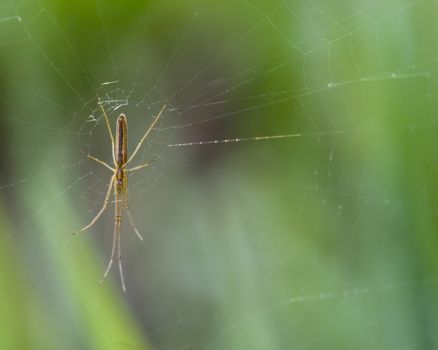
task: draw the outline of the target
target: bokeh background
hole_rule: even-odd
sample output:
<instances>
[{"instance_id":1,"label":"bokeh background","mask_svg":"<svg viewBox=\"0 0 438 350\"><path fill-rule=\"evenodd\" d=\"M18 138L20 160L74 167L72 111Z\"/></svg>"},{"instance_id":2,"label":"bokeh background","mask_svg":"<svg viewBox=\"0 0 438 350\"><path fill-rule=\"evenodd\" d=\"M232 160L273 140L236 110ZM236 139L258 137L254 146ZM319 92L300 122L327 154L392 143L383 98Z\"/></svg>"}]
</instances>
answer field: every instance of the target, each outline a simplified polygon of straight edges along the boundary
<instances>
[{"instance_id":1,"label":"bokeh background","mask_svg":"<svg viewBox=\"0 0 438 350\"><path fill-rule=\"evenodd\" d=\"M196 0L176 1L105 1L1 0L0 11L0 349L438 349L437 256L437 126L438 2L429 0L341 1ZM70 234L84 225L100 210L110 173L85 157L88 152L110 162L110 144L96 99L101 98L113 122L121 111L129 116L130 152L158 109L166 102L166 113L140 153L138 162L154 160L153 166L130 177L131 209L145 242L138 241L128 224L123 226L123 251L127 293L122 293L116 267L103 285L98 283L110 256L113 225L112 208L87 232L77 237ZM174 146L181 143L246 138L239 142Z\"/></svg>"}]
</instances>

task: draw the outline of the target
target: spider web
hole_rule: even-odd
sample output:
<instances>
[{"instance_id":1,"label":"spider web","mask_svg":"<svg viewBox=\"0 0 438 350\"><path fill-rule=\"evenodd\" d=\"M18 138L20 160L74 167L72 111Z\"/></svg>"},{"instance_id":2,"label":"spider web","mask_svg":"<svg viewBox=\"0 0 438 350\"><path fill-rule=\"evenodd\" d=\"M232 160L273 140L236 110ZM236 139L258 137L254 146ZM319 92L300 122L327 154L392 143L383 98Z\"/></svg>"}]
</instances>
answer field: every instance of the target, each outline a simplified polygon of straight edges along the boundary
<instances>
[{"instance_id":1,"label":"spider web","mask_svg":"<svg viewBox=\"0 0 438 350\"><path fill-rule=\"evenodd\" d=\"M146 242L139 242L128 225L123 225L123 250L128 293L119 299L128 301L141 338L109 339L109 346L149 344L160 349L337 348L361 344L363 348L433 348L437 343L436 324L435 219L434 178L437 162L434 142L436 129L435 74L438 61L438 48L433 39L437 2L427 0L266 2L256 1L167 4L130 4L125 7L103 2L75 5L23 0L0 3L1 90L4 98L0 105L2 172L0 179L1 210L4 223L0 249L1 258L9 261L9 250L17 251L16 262L24 266L19 274L31 282L43 306L52 296L69 310L77 307L69 289L99 299L117 279L115 271L103 287L97 284L110 253L113 225L112 206L90 231L74 238L69 234L88 223L102 207L111 172L87 158L87 153L111 163L111 144L98 102L99 98L113 125L121 111L128 116L130 153L164 104L165 112L135 159L135 165L151 161L150 167L129 176L130 208ZM77 340L61 332L60 340L77 346ZM46 316L55 324L61 315L53 311ZM81 31L75 19L80 17L87 32ZM68 320L78 316L70 310Z\"/></svg>"}]
</instances>

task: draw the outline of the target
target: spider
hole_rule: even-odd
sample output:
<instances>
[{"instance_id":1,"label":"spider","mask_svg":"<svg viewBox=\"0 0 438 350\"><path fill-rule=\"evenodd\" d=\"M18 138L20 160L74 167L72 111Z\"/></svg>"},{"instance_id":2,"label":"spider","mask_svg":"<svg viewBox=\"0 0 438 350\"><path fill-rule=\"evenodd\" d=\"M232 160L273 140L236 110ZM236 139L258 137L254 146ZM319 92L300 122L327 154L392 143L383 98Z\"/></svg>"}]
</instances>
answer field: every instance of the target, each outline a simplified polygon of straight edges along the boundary
<instances>
[{"instance_id":1,"label":"spider","mask_svg":"<svg viewBox=\"0 0 438 350\"><path fill-rule=\"evenodd\" d=\"M112 147L112 155L114 166L113 168L105 162L88 154L87 157L93 160L107 168L113 173L111 177L102 207L90 223L74 233L76 234L86 230L93 226L106 209L110 201L110 196L113 191L115 199L115 208L113 242L111 256L106 269L100 282L104 281L110 270L116 256L116 246L117 248L117 256L121 283L123 291L126 292L126 288L123 275L121 249L120 237L121 233L120 231L122 220L122 210L126 209L129 221L134 231L140 240L144 240L135 225L129 208L128 193L128 172L136 171L147 167L151 163L145 163L128 169L127 166L134 158L137 154L145 140L156 124L165 108L165 104L161 109L148 128L138 143L132 155L128 158L127 145L128 140L127 135L127 117L122 112L118 117L116 123L116 139L113 135L108 117L100 99L98 103L103 113L111 141Z\"/></svg>"}]
</instances>

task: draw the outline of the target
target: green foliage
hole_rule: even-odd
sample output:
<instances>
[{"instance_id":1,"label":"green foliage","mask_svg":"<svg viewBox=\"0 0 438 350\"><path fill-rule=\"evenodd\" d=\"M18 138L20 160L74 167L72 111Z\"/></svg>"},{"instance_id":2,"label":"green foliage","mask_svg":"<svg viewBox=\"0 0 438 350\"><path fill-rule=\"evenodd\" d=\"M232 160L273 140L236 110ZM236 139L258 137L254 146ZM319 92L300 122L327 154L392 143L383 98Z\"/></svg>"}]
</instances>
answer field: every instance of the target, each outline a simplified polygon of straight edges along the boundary
<instances>
[{"instance_id":1,"label":"green foliage","mask_svg":"<svg viewBox=\"0 0 438 350\"><path fill-rule=\"evenodd\" d=\"M0 6L0 349L371 349L437 349L436 254L437 203L436 97L437 40L436 3L429 1L212 1L130 2L106 1L24 1ZM146 242L139 242L127 224L123 231L123 249L128 292L122 294L115 267L106 282L98 283L109 257L113 226L113 209L109 209L96 226L78 236L70 235L89 221L101 206L110 172L87 160L86 153L111 161L110 144L104 124L98 121L97 95L105 101L112 120L122 111L128 115L131 150L157 108L168 102L165 118L139 156L142 162L154 159L153 169L130 176L131 209ZM187 147L167 147L173 143L231 139L250 138L246 141Z\"/></svg>"}]
</instances>

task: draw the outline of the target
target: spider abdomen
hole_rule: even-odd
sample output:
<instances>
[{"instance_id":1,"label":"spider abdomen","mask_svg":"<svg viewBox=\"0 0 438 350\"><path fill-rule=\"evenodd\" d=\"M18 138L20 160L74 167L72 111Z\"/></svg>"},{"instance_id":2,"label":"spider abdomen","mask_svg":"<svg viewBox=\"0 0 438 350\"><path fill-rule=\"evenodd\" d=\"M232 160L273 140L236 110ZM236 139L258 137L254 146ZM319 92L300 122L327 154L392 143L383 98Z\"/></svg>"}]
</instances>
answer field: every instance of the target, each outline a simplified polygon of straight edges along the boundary
<instances>
[{"instance_id":1,"label":"spider abdomen","mask_svg":"<svg viewBox=\"0 0 438 350\"><path fill-rule=\"evenodd\" d=\"M117 119L116 136L116 150L115 150L117 166L121 167L126 164L128 159L127 156L127 120L126 115L122 113Z\"/></svg>"}]
</instances>

